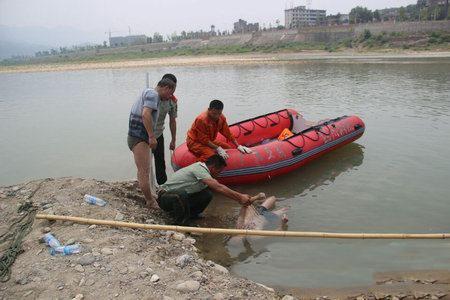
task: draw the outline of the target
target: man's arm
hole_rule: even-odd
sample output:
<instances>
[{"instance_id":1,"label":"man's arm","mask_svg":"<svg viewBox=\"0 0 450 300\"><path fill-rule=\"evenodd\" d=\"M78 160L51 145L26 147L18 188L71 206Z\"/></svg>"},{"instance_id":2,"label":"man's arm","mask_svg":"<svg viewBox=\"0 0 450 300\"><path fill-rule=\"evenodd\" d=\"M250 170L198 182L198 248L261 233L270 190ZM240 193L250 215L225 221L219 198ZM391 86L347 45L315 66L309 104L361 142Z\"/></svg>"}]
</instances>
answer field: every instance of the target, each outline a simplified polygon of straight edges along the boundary
<instances>
[{"instance_id":1,"label":"man's arm","mask_svg":"<svg viewBox=\"0 0 450 300\"><path fill-rule=\"evenodd\" d=\"M170 126L171 135L172 139L170 143L169 148L170 150L174 150L175 149L176 137L176 128L177 126L176 121L176 117L170 116L169 126Z\"/></svg>"},{"instance_id":2,"label":"man's arm","mask_svg":"<svg viewBox=\"0 0 450 300\"><path fill-rule=\"evenodd\" d=\"M231 132L227 123L225 117L223 117L223 125L220 131L227 139L227 140L232 142L239 151L244 154L248 154L252 153L252 150L250 148L243 146L238 143L236 139Z\"/></svg>"},{"instance_id":3,"label":"man's arm","mask_svg":"<svg viewBox=\"0 0 450 300\"><path fill-rule=\"evenodd\" d=\"M236 149L239 145L238 143L235 139L233 141L232 139L232 143L235 145Z\"/></svg>"},{"instance_id":4,"label":"man's arm","mask_svg":"<svg viewBox=\"0 0 450 300\"><path fill-rule=\"evenodd\" d=\"M226 118L224 118L223 123L224 121L222 128L220 129L220 133L229 141L233 143L237 148L239 145L236 140L236 139L231 132L227 123Z\"/></svg>"},{"instance_id":5,"label":"man's arm","mask_svg":"<svg viewBox=\"0 0 450 300\"><path fill-rule=\"evenodd\" d=\"M219 146L216 145L210 141L209 140L207 144L210 148L217 149Z\"/></svg>"},{"instance_id":6,"label":"man's arm","mask_svg":"<svg viewBox=\"0 0 450 300\"><path fill-rule=\"evenodd\" d=\"M251 204L251 200L249 195L247 194L242 194L231 189L224 185L220 183L216 180L212 178L208 178L210 179L204 179L201 181L214 191L224 195L225 196L238 202L242 205L249 205Z\"/></svg>"},{"instance_id":7,"label":"man's arm","mask_svg":"<svg viewBox=\"0 0 450 300\"><path fill-rule=\"evenodd\" d=\"M144 107L143 109L142 116L143 122L148 134L149 138L149 144L150 148L154 149L156 147L157 143L153 130L153 120L152 115L153 109L152 109L148 107Z\"/></svg>"}]
</instances>

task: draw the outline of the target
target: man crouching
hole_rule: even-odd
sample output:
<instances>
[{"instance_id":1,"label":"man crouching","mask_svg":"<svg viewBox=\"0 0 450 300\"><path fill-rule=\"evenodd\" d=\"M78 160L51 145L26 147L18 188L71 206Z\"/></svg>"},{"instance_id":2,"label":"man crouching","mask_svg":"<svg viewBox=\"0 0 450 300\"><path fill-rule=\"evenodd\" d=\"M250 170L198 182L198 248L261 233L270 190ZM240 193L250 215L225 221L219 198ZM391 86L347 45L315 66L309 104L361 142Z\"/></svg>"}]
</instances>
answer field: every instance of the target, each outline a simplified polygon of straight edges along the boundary
<instances>
[{"instance_id":1,"label":"man crouching","mask_svg":"<svg viewBox=\"0 0 450 300\"><path fill-rule=\"evenodd\" d=\"M213 155L204 162L198 162L179 170L172 174L164 184L160 186L161 190L158 193L158 197L157 201L160 208L169 213L175 218L175 223L180 224L186 224L190 218L195 218L206 209L213 197L211 190L220 193L227 197L236 201L245 207L252 203L251 197L247 194L243 194L233 190L220 183L215 179L226 166L225 160L220 155Z\"/></svg>"}]
</instances>

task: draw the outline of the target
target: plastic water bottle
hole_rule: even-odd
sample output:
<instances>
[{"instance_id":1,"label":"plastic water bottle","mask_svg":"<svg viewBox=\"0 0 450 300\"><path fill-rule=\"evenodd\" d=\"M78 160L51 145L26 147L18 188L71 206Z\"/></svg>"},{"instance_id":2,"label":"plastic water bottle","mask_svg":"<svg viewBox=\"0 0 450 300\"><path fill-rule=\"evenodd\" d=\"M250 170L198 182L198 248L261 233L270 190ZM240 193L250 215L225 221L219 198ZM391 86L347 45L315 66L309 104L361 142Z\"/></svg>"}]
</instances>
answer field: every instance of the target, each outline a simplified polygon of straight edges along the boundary
<instances>
[{"instance_id":1,"label":"plastic water bottle","mask_svg":"<svg viewBox=\"0 0 450 300\"><path fill-rule=\"evenodd\" d=\"M81 248L79 244L74 244L76 245L71 245L61 246L53 248L50 249L50 254L53 256L57 254L67 255L76 254L81 252Z\"/></svg>"},{"instance_id":2,"label":"plastic water bottle","mask_svg":"<svg viewBox=\"0 0 450 300\"><path fill-rule=\"evenodd\" d=\"M90 204L101 206L105 206L107 203L107 202L101 199L91 195L86 194L84 197L85 202L89 203Z\"/></svg>"},{"instance_id":3,"label":"plastic water bottle","mask_svg":"<svg viewBox=\"0 0 450 300\"><path fill-rule=\"evenodd\" d=\"M61 243L50 233L48 233L44 235L43 239L46 244L50 247L52 248L61 247Z\"/></svg>"}]
</instances>

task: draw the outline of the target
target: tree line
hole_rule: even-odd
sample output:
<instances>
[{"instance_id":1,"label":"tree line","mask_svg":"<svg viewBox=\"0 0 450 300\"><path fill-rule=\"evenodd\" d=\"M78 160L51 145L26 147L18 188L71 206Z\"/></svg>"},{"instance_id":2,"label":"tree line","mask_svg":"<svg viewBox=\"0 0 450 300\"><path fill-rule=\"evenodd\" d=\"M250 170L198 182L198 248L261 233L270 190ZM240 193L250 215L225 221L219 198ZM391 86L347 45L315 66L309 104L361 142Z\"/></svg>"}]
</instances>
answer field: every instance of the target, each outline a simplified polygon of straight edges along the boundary
<instances>
[{"instance_id":1,"label":"tree line","mask_svg":"<svg viewBox=\"0 0 450 300\"><path fill-rule=\"evenodd\" d=\"M399 8L391 8L371 11L365 7L358 6L352 9L349 15L349 20L351 24L387 21L416 21L439 20L449 19L449 5L447 0L442 4L443 1L429 0L418 0L416 4L409 5L405 7L403 6Z\"/></svg>"}]
</instances>

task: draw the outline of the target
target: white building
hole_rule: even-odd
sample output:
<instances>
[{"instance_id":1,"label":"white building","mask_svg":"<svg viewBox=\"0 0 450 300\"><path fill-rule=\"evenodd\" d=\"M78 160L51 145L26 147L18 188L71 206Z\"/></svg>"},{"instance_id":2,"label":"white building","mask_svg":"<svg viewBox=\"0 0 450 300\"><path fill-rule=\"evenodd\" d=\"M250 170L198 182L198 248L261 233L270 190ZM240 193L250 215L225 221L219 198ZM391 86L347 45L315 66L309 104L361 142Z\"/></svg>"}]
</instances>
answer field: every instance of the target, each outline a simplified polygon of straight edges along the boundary
<instances>
[{"instance_id":1,"label":"white building","mask_svg":"<svg viewBox=\"0 0 450 300\"><path fill-rule=\"evenodd\" d=\"M349 14L341 14L340 16L340 20L341 24L348 24L349 22Z\"/></svg>"},{"instance_id":2,"label":"white building","mask_svg":"<svg viewBox=\"0 0 450 300\"><path fill-rule=\"evenodd\" d=\"M325 21L326 17L326 10L314 10L308 9L304 6L298 6L293 8L285 10L285 28L295 28L309 26L314 26L321 25Z\"/></svg>"}]
</instances>

